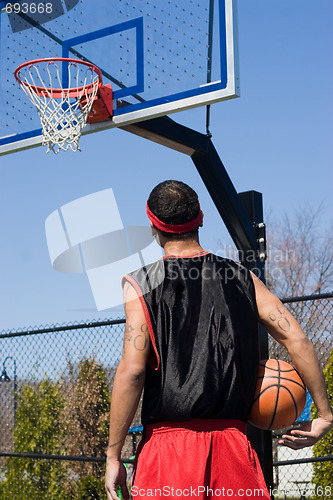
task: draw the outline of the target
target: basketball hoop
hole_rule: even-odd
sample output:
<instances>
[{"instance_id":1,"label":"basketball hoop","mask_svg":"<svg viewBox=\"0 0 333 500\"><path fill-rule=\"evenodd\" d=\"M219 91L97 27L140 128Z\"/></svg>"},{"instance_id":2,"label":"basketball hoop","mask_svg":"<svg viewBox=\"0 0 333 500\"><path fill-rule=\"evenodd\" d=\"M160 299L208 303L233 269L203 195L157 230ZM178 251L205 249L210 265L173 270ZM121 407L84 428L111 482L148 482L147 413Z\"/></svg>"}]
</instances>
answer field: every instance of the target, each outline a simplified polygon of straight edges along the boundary
<instances>
[{"instance_id":1,"label":"basketball hoop","mask_svg":"<svg viewBox=\"0 0 333 500\"><path fill-rule=\"evenodd\" d=\"M41 120L43 139L43 145L47 146L47 152L52 151L57 154L61 149L65 151L70 148L73 152L79 150L79 139L95 100L99 100L98 94L101 88L108 87L109 101L108 119L112 113L110 109L110 96L112 92L109 85L103 86L101 70L94 65L81 60L66 58L47 58L26 62L17 67L14 74L22 89L37 109Z\"/></svg>"}]
</instances>

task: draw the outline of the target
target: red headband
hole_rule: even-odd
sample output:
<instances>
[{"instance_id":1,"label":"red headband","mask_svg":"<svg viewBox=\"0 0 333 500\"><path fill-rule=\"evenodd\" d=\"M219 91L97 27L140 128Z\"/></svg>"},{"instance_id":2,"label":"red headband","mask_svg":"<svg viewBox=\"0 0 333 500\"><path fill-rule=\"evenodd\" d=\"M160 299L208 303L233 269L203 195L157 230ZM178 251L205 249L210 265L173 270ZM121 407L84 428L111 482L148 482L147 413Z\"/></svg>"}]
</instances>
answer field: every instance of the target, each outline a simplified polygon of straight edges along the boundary
<instances>
[{"instance_id":1,"label":"red headband","mask_svg":"<svg viewBox=\"0 0 333 500\"><path fill-rule=\"evenodd\" d=\"M182 224L168 224L163 222L156 217L151 211L148 206L148 201L146 207L147 216L156 228L169 233L183 233L190 232L202 224L203 218L203 213L200 208L200 203L199 206L199 212L196 218L186 223Z\"/></svg>"}]
</instances>

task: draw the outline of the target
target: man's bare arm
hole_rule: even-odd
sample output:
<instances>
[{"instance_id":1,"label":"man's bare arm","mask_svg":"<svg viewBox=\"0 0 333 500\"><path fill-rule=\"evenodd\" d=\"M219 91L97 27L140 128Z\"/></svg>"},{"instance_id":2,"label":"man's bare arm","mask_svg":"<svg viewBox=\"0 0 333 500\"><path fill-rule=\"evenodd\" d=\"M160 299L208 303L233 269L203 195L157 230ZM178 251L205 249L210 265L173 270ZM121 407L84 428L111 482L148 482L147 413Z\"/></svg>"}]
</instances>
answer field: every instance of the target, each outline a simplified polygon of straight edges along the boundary
<instances>
[{"instance_id":1,"label":"man's bare arm","mask_svg":"<svg viewBox=\"0 0 333 500\"><path fill-rule=\"evenodd\" d=\"M111 401L109 443L107 451L107 466L105 482L108 500L118 498L116 491L117 485L121 487L122 497L127 500L129 496L126 484L126 471L120 460L121 452L125 438L138 406L144 384L146 367L150 350L150 339L146 321L141 304L132 286L126 282L124 289L124 299L126 319L122 356L115 377Z\"/></svg>"},{"instance_id":2,"label":"man's bare arm","mask_svg":"<svg viewBox=\"0 0 333 500\"><path fill-rule=\"evenodd\" d=\"M301 376L313 400L318 412L318 418L309 423L303 424L297 429L283 435L279 443L294 449L299 449L307 446L311 446L327 433L331 429L333 417L329 403L324 377L319 362L312 344L296 320L277 297L273 295L257 277L253 275L260 322L268 333L277 341L287 349L293 364Z\"/></svg>"}]
</instances>

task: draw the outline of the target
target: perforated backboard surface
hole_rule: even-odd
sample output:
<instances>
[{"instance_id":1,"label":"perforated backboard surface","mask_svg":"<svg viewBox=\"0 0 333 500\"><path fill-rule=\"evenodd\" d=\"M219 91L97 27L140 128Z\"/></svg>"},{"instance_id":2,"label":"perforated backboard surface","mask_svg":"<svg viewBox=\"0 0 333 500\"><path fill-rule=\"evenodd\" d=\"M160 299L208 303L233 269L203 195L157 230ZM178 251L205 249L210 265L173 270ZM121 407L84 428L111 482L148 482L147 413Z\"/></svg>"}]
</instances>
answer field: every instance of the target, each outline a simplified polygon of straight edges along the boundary
<instances>
[{"instance_id":1,"label":"perforated backboard surface","mask_svg":"<svg viewBox=\"0 0 333 500\"><path fill-rule=\"evenodd\" d=\"M0 36L0 70L1 86L0 155L41 144L41 129L39 117L36 110L21 90L13 75L15 68L25 61L49 57L71 57L92 62L102 70L104 84L112 83L114 102L114 115L112 120L96 124L86 125L84 133L120 126L198 106L206 105L239 95L237 65L235 4L233 0L59 0L41 1L23 0L14 4L0 0L1 13Z\"/></svg>"}]
</instances>

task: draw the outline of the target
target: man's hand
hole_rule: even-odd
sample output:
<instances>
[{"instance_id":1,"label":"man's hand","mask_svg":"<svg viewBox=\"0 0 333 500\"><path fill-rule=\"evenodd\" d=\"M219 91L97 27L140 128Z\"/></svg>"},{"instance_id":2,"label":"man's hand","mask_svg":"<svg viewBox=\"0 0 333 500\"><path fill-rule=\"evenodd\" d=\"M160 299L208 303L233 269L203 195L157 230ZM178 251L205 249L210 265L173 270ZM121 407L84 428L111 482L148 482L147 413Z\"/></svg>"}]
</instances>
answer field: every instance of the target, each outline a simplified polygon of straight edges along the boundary
<instances>
[{"instance_id":1,"label":"man's hand","mask_svg":"<svg viewBox=\"0 0 333 500\"><path fill-rule=\"evenodd\" d=\"M332 420L327 420L323 418L317 418L310 422L306 422L298 427L297 429L289 430L286 434L282 435L282 439L277 443L290 448L296 450L306 447L312 446L328 432L332 427Z\"/></svg>"},{"instance_id":2,"label":"man's hand","mask_svg":"<svg viewBox=\"0 0 333 500\"><path fill-rule=\"evenodd\" d=\"M121 494L124 500L129 500L129 494L126 483L127 475L126 469L122 463L118 461L114 460L115 461L108 461L106 470L105 481L105 487L107 495L107 500L119 500L117 493L118 487L122 488L121 489Z\"/></svg>"}]
</instances>

